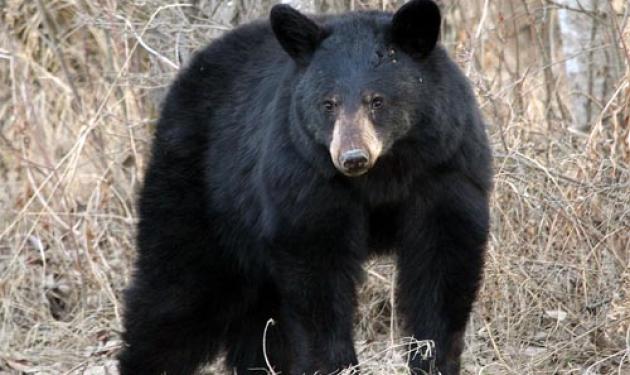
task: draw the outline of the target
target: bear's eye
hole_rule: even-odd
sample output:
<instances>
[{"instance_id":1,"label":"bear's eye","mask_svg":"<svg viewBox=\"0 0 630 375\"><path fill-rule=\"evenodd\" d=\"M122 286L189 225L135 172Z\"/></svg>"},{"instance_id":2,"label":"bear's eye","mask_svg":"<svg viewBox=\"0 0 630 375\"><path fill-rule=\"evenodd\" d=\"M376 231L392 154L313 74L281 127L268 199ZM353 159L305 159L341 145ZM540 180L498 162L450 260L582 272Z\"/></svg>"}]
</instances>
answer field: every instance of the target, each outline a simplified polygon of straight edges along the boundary
<instances>
[{"instance_id":1,"label":"bear's eye","mask_svg":"<svg viewBox=\"0 0 630 375\"><path fill-rule=\"evenodd\" d=\"M373 110L381 108L383 106L384 102L383 98L379 96L375 96L371 101L370 104L372 110L373 108Z\"/></svg>"},{"instance_id":2,"label":"bear's eye","mask_svg":"<svg viewBox=\"0 0 630 375\"><path fill-rule=\"evenodd\" d=\"M337 104L335 101L331 100L325 100L322 105L324 110L327 112L332 112L336 109L337 105Z\"/></svg>"}]
</instances>

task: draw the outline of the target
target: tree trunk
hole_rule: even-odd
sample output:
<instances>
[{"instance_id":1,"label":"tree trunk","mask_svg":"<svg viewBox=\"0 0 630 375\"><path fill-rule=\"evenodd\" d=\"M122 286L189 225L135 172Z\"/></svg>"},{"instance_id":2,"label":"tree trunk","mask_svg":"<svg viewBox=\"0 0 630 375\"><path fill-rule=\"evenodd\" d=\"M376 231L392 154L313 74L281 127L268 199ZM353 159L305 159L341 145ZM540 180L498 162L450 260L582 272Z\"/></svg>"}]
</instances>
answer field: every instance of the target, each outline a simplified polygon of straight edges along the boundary
<instances>
[{"instance_id":1,"label":"tree trunk","mask_svg":"<svg viewBox=\"0 0 630 375\"><path fill-rule=\"evenodd\" d=\"M569 105L572 115L572 122L569 127L571 131L587 132L598 119L602 109L609 98L611 89L619 76L616 46L616 40L610 20L614 15L610 14L606 2L598 0L557 0L561 7L559 11L559 22L564 54L566 61L564 66L569 89Z\"/></svg>"}]
</instances>

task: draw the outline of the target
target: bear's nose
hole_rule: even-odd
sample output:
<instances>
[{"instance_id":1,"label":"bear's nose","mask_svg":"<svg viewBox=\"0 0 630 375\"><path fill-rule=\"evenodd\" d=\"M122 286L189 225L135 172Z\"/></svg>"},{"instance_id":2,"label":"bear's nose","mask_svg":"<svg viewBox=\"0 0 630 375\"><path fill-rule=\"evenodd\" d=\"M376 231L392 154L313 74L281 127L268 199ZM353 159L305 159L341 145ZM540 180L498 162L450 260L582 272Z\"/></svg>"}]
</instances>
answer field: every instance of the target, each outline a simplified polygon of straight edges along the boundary
<instances>
[{"instance_id":1,"label":"bear's nose","mask_svg":"<svg viewBox=\"0 0 630 375\"><path fill-rule=\"evenodd\" d=\"M369 156L367 152L361 149L354 149L345 152L341 155L339 160L341 165L344 170L344 173L351 175L358 175L364 173L368 168Z\"/></svg>"}]
</instances>

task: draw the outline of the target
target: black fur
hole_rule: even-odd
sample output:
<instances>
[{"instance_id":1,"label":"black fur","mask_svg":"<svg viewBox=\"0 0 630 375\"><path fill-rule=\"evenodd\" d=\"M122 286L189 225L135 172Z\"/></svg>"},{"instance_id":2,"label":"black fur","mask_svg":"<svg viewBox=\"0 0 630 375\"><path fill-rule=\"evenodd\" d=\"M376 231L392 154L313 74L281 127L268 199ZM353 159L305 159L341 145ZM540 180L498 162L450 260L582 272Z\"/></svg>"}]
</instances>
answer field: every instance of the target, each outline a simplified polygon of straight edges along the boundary
<instances>
[{"instance_id":1,"label":"black fur","mask_svg":"<svg viewBox=\"0 0 630 375\"><path fill-rule=\"evenodd\" d=\"M484 128L473 94L465 78L439 45L413 44L400 26L392 25L392 14L376 12L356 13L308 20L284 8L275 8L276 21L290 17L290 28L307 32L298 40L282 39L283 27L261 22L240 26L201 51L173 84L162 111L141 196L136 273L126 295L124 349L120 356L120 374L187 374L225 350L228 366L240 375L265 366L262 347L264 325L272 317L277 323L268 331L267 352L274 368L284 374L330 373L358 362L353 346L352 327L356 285L362 278L362 263L371 255L390 251L398 258L398 305L406 336L436 341L439 368L444 375L458 374L463 334L480 281L489 226L488 195L491 188L491 161ZM332 94L347 108L359 108L364 92L378 92L384 99L384 107L370 113L384 147L381 157L365 175L351 178L338 173L328 153L334 114L322 112L321 101ZM427 5L427 1L417 0L404 7L413 13ZM427 366L416 358L409 365L418 373ZM430 21L439 28L439 11ZM430 41L436 30L422 31ZM322 39L302 44L316 34ZM407 14L396 15L409 23Z\"/></svg>"}]
</instances>

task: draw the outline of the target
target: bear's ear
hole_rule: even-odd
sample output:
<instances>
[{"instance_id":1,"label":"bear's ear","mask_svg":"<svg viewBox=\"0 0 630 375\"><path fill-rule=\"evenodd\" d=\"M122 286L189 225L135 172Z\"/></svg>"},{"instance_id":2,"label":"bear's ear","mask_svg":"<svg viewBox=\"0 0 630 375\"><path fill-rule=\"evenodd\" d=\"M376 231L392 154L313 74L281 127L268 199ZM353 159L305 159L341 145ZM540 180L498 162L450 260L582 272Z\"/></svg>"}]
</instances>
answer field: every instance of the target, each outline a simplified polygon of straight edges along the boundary
<instances>
[{"instance_id":1,"label":"bear's ear","mask_svg":"<svg viewBox=\"0 0 630 375\"><path fill-rule=\"evenodd\" d=\"M391 35L393 42L402 48L403 50L411 55L417 55L424 56L433 50L437 42L439 35L441 20L440 9L434 1L430 0L412 0L400 8L393 16L391 27Z\"/></svg>"},{"instance_id":2,"label":"bear's ear","mask_svg":"<svg viewBox=\"0 0 630 375\"><path fill-rule=\"evenodd\" d=\"M270 16L270 21L272 29L278 41L283 48L298 64L303 66L308 64L314 52L322 40L327 36L327 32L315 22L298 11L287 5L282 4L278 4L271 9Z\"/></svg>"}]
</instances>

